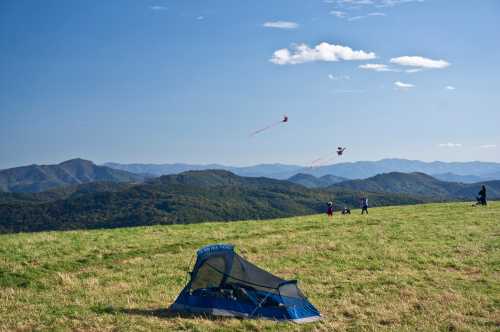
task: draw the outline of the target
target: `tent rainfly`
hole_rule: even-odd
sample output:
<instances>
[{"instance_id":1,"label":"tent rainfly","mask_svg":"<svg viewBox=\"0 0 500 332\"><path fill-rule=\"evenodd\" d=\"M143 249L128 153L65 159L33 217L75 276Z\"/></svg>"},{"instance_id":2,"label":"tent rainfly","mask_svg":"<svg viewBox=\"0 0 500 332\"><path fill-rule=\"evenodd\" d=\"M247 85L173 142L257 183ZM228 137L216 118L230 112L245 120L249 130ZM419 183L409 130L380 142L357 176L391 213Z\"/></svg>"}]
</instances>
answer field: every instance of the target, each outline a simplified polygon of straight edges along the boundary
<instances>
[{"instance_id":1,"label":"tent rainfly","mask_svg":"<svg viewBox=\"0 0 500 332\"><path fill-rule=\"evenodd\" d=\"M267 272L254 265L235 253L233 245L223 244L216 244L203 247L197 253L197 259L190 276L190 280L170 308L172 312L187 313L195 313L246 318L262 318L300 323L312 322L322 318L319 311L311 304L298 288L296 280L286 281Z\"/></svg>"}]
</instances>

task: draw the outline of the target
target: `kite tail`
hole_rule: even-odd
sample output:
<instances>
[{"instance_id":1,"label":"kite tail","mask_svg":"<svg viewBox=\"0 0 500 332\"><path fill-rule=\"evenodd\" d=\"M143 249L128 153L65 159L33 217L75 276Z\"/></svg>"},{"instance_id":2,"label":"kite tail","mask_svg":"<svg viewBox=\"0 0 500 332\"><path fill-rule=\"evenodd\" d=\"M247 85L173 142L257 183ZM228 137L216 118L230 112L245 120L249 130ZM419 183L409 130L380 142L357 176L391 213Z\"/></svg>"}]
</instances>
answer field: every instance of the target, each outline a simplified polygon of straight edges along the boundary
<instances>
[{"instance_id":1,"label":"kite tail","mask_svg":"<svg viewBox=\"0 0 500 332\"><path fill-rule=\"evenodd\" d=\"M336 156L334 155L330 155L328 156L319 158L311 162L309 168L312 168L322 166L326 164L330 161Z\"/></svg>"},{"instance_id":2,"label":"kite tail","mask_svg":"<svg viewBox=\"0 0 500 332\"><path fill-rule=\"evenodd\" d=\"M265 127L251 133L250 136L252 137L259 133L269 129L275 126L280 124L283 121L279 121L274 123L273 123Z\"/></svg>"},{"instance_id":3,"label":"kite tail","mask_svg":"<svg viewBox=\"0 0 500 332\"><path fill-rule=\"evenodd\" d=\"M312 168L317 166L321 164L320 162L324 161L323 160L323 158L320 158L316 159L309 163L309 164L308 168Z\"/></svg>"}]
</instances>

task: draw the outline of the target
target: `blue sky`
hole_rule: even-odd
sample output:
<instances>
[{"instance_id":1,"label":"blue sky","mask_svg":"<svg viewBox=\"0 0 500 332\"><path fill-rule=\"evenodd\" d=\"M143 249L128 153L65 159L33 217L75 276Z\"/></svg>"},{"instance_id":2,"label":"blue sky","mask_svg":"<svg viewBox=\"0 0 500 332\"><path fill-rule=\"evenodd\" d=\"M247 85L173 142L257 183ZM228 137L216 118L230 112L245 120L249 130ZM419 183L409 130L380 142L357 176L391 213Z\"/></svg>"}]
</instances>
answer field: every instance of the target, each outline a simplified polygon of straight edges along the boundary
<instances>
[{"instance_id":1,"label":"blue sky","mask_svg":"<svg viewBox=\"0 0 500 332\"><path fill-rule=\"evenodd\" d=\"M52 163L75 157L90 159L96 162L180 162L243 165L272 162L306 164L319 157L330 155L339 144L348 148L341 161L371 160L392 157L426 160L465 161L471 160L500 161L500 5L500 1L390 0L302 0L263 1L111 0L107 1L47 0L3 0L0 4L0 168L36 163ZM290 122L249 138L251 132L280 119L286 112Z\"/></svg>"}]
</instances>

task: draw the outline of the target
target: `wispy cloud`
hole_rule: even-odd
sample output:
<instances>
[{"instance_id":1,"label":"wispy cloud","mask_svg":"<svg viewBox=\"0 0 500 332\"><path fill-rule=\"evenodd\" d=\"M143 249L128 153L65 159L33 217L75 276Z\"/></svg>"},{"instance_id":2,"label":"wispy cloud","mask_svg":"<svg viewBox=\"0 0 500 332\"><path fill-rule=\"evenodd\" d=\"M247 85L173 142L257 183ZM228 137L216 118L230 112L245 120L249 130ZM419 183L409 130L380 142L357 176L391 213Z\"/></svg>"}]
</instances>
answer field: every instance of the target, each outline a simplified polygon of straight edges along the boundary
<instances>
[{"instance_id":1,"label":"wispy cloud","mask_svg":"<svg viewBox=\"0 0 500 332\"><path fill-rule=\"evenodd\" d=\"M334 3L340 6L359 7L367 6L384 7L392 7L404 4L419 2L423 2L425 0L324 0L324 2L329 3Z\"/></svg>"},{"instance_id":2,"label":"wispy cloud","mask_svg":"<svg viewBox=\"0 0 500 332\"><path fill-rule=\"evenodd\" d=\"M375 5L378 7L392 7L404 4L413 3L421 3L425 1L423 0L379 0L377 4Z\"/></svg>"},{"instance_id":3,"label":"wispy cloud","mask_svg":"<svg viewBox=\"0 0 500 332\"><path fill-rule=\"evenodd\" d=\"M336 90L331 91L336 94L356 93L361 93L365 92L365 90L359 89L338 89Z\"/></svg>"},{"instance_id":4,"label":"wispy cloud","mask_svg":"<svg viewBox=\"0 0 500 332\"><path fill-rule=\"evenodd\" d=\"M378 12L374 12L370 13L366 14L368 15L363 15L350 17L346 20L350 21L354 21L364 19L369 17L384 16L388 16L384 13Z\"/></svg>"},{"instance_id":5,"label":"wispy cloud","mask_svg":"<svg viewBox=\"0 0 500 332\"><path fill-rule=\"evenodd\" d=\"M493 149L497 147L497 145L495 144L484 144L486 145L481 145L480 148L485 149Z\"/></svg>"},{"instance_id":6,"label":"wispy cloud","mask_svg":"<svg viewBox=\"0 0 500 332\"><path fill-rule=\"evenodd\" d=\"M447 67L451 64L446 61L441 59L439 60L435 60L427 58L420 56L400 56L402 57L391 58L390 61L391 63L403 66L407 66L416 67L423 69L442 69Z\"/></svg>"},{"instance_id":7,"label":"wispy cloud","mask_svg":"<svg viewBox=\"0 0 500 332\"><path fill-rule=\"evenodd\" d=\"M407 73L414 73L422 71L422 68L412 68L414 69L408 69L404 71Z\"/></svg>"},{"instance_id":8,"label":"wispy cloud","mask_svg":"<svg viewBox=\"0 0 500 332\"><path fill-rule=\"evenodd\" d=\"M299 26L299 24L295 22L287 21L270 21L264 23L263 26L267 28L287 29L297 29Z\"/></svg>"},{"instance_id":9,"label":"wispy cloud","mask_svg":"<svg viewBox=\"0 0 500 332\"><path fill-rule=\"evenodd\" d=\"M439 147L446 148L458 148L462 147L462 144L460 143L455 143L450 142L446 143L442 143L438 144Z\"/></svg>"},{"instance_id":10,"label":"wispy cloud","mask_svg":"<svg viewBox=\"0 0 500 332\"><path fill-rule=\"evenodd\" d=\"M294 45L291 50L285 48L275 51L270 61L275 64L281 65L292 64L298 64L317 61L334 62L342 60L350 61L351 60L368 60L376 58L375 52L366 52L362 50L354 50L349 47L340 45L330 44L326 42L323 42L312 48L305 44Z\"/></svg>"},{"instance_id":11,"label":"wispy cloud","mask_svg":"<svg viewBox=\"0 0 500 332\"><path fill-rule=\"evenodd\" d=\"M415 86L414 84L406 83L399 81L395 81L394 84L396 89L401 90L408 90L406 89L414 88Z\"/></svg>"},{"instance_id":12,"label":"wispy cloud","mask_svg":"<svg viewBox=\"0 0 500 332\"><path fill-rule=\"evenodd\" d=\"M345 18L347 15L347 13L342 11L333 10L328 14L335 16L339 18Z\"/></svg>"},{"instance_id":13,"label":"wispy cloud","mask_svg":"<svg viewBox=\"0 0 500 332\"><path fill-rule=\"evenodd\" d=\"M452 91L456 89L454 86L445 86L445 89L448 90Z\"/></svg>"},{"instance_id":14,"label":"wispy cloud","mask_svg":"<svg viewBox=\"0 0 500 332\"><path fill-rule=\"evenodd\" d=\"M353 16L351 17L350 18L349 16L348 21L354 21L362 19L366 17L367 16Z\"/></svg>"},{"instance_id":15,"label":"wispy cloud","mask_svg":"<svg viewBox=\"0 0 500 332\"><path fill-rule=\"evenodd\" d=\"M377 12L372 12L365 15L353 16L349 17L348 13L344 11L334 10L333 10L329 12L329 14L341 19L346 19L349 21L354 21L367 18L369 17L382 16L386 16L386 14L385 13Z\"/></svg>"},{"instance_id":16,"label":"wispy cloud","mask_svg":"<svg viewBox=\"0 0 500 332\"><path fill-rule=\"evenodd\" d=\"M331 80L349 80L351 77L347 75L339 75L337 76L332 74L328 74L328 78Z\"/></svg>"},{"instance_id":17,"label":"wispy cloud","mask_svg":"<svg viewBox=\"0 0 500 332\"><path fill-rule=\"evenodd\" d=\"M156 11L158 11L167 10L168 8L164 6L156 5L151 5L153 6L149 6L149 9Z\"/></svg>"},{"instance_id":18,"label":"wispy cloud","mask_svg":"<svg viewBox=\"0 0 500 332\"><path fill-rule=\"evenodd\" d=\"M197 20L202 20L206 17L199 15L201 16L197 16L196 19Z\"/></svg>"},{"instance_id":19,"label":"wispy cloud","mask_svg":"<svg viewBox=\"0 0 500 332\"><path fill-rule=\"evenodd\" d=\"M396 71L396 70L391 68L384 64L376 64L368 63L370 64L365 64L358 66L361 69L370 70L378 72L383 72Z\"/></svg>"}]
</instances>

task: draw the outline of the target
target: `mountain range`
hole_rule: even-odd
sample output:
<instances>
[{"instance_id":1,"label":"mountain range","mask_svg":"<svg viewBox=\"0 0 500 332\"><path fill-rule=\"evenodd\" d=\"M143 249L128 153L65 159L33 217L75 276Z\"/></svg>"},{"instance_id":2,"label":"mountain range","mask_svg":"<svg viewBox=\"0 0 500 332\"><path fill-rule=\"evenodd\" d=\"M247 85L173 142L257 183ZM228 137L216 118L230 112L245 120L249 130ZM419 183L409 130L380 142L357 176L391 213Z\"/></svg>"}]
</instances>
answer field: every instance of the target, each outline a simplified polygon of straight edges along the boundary
<instances>
[{"instance_id":1,"label":"mountain range","mask_svg":"<svg viewBox=\"0 0 500 332\"><path fill-rule=\"evenodd\" d=\"M197 164L130 164L108 163L103 165L109 167L139 174L150 174L158 176L178 173L190 170L223 169L241 176L261 176L278 179L287 179L299 173L313 175L317 177L329 175L350 179L364 179L381 173L398 172L410 173L419 172L431 175L442 180L469 183L500 179L500 163L474 161L470 162L426 162L414 160L398 159L384 159L377 161L363 161L333 164L311 168L296 165L276 164L265 164L243 167L227 166L216 164L201 165Z\"/></svg>"},{"instance_id":2,"label":"mountain range","mask_svg":"<svg viewBox=\"0 0 500 332\"><path fill-rule=\"evenodd\" d=\"M90 161L81 159L73 159L54 165L32 165L13 168L0 171L0 191L9 192L40 192L61 187L89 183L98 181L119 182L141 182L145 179L144 175L137 174L104 166L99 166Z\"/></svg>"},{"instance_id":3,"label":"mountain range","mask_svg":"<svg viewBox=\"0 0 500 332\"><path fill-rule=\"evenodd\" d=\"M70 189L64 188L42 193L0 193L0 233L27 231L60 230L95 228L105 228L162 224L193 223L208 221L227 221L247 219L265 219L310 214L323 212L327 201L334 200L336 209L342 206L357 206L360 194L347 188L333 188L311 189L287 181L258 177L241 177L224 170L210 170L206 171L190 171L175 175L168 175L148 180L141 184L98 183L79 185ZM372 205L378 206L425 203L433 199L393 193L366 193Z\"/></svg>"},{"instance_id":4,"label":"mountain range","mask_svg":"<svg viewBox=\"0 0 500 332\"><path fill-rule=\"evenodd\" d=\"M432 176L437 180L460 183L478 183L500 178L500 164L479 162L449 163L440 162L428 163L399 159L386 159L374 162L343 163L313 168L304 168L300 166L279 164L263 164L245 167L222 166L217 164L207 165L171 164L156 165L152 164L127 164L107 163L102 166L97 165L90 161L81 159L73 159L54 165L32 165L8 169L0 171L0 191L17 193L22 192L41 192L58 188L96 182L139 183L148 178L159 176L164 173L171 174L178 174L190 170L221 169L229 171L239 176L252 177L263 177L286 180L310 188L324 188L348 180L368 178L380 174L395 172L404 173L413 172L430 174L434 172L441 171ZM474 176L465 174L474 172Z\"/></svg>"},{"instance_id":5,"label":"mountain range","mask_svg":"<svg viewBox=\"0 0 500 332\"><path fill-rule=\"evenodd\" d=\"M285 181L261 177L242 177L223 170L192 171L146 179L130 177L131 172L119 171L120 177L109 176L109 170L83 160L74 160L62 164L64 170L72 170L71 174L78 175L78 179L87 183L67 185L41 192L0 192L0 233L26 231L59 230L90 228L104 228L161 224L194 223L209 221L226 221L248 219L266 219L324 212L325 202L332 200L336 209L343 206L357 207L361 196L367 196L371 206L411 204L457 200L473 201L482 183L468 184L442 181L422 173L407 173L395 172L380 174L363 180L347 180L333 176L325 176L318 178L308 174L298 174ZM500 180L484 182L490 199L500 199ZM114 181L88 182L102 172ZM68 166L75 163L85 165L86 172L78 171L82 167Z\"/></svg>"}]
</instances>

